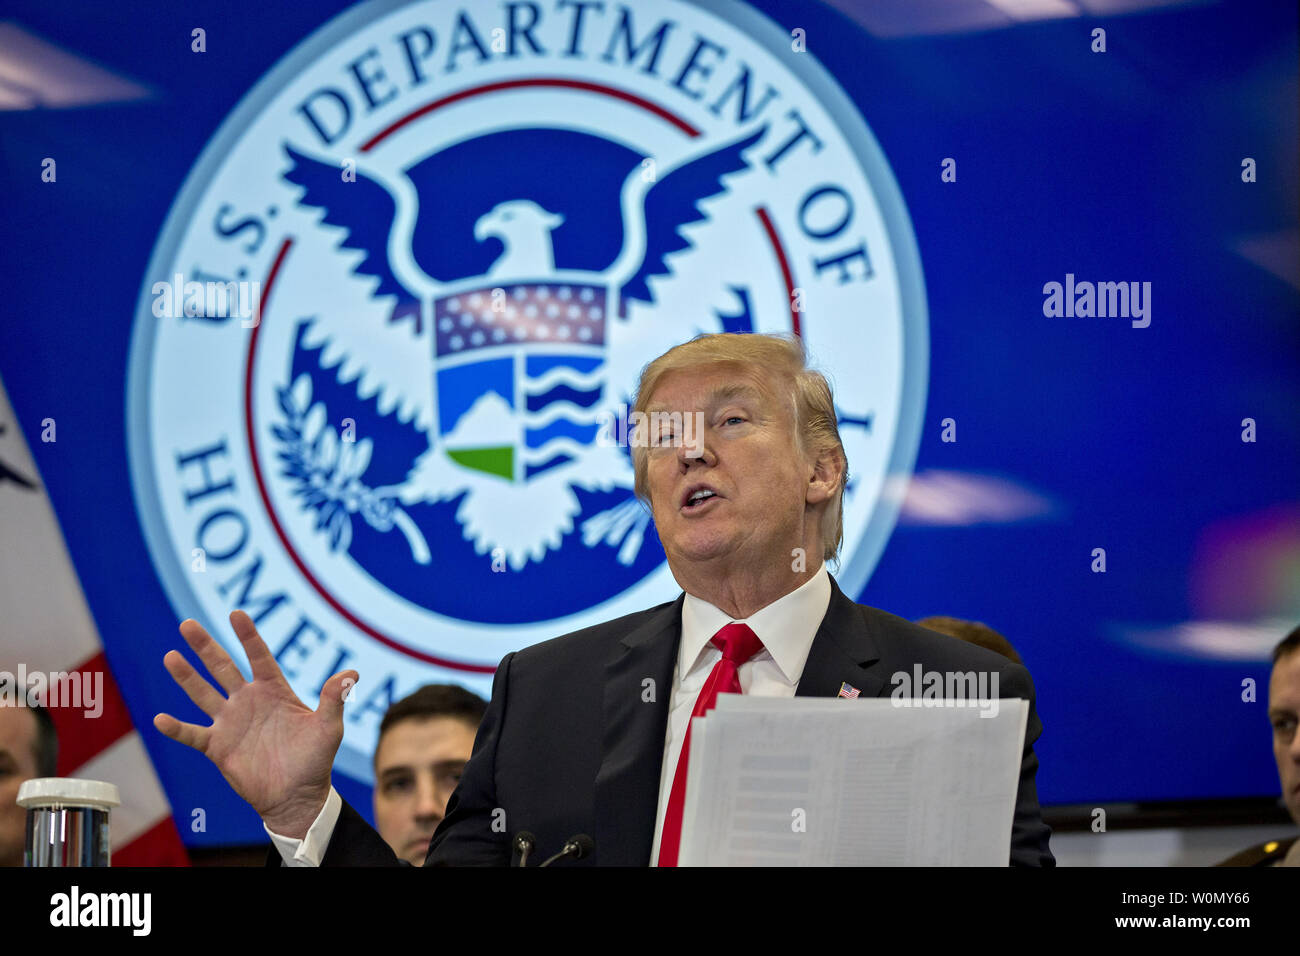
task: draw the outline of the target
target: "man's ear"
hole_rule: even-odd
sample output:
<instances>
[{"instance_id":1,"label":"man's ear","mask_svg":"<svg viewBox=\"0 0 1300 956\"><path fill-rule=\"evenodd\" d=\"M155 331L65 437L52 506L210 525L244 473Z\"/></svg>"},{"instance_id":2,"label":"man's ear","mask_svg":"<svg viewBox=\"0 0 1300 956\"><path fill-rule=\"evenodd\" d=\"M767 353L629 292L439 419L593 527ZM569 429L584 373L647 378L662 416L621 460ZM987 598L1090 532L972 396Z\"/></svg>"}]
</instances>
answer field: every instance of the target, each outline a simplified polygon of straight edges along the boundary
<instances>
[{"instance_id":1,"label":"man's ear","mask_svg":"<svg viewBox=\"0 0 1300 956\"><path fill-rule=\"evenodd\" d=\"M840 487L845 470L845 460L836 448L830 448L812 463L813 467L806 493L806 503L813 505L821 504L834 498Z\"/></svg>"}]
</instances>

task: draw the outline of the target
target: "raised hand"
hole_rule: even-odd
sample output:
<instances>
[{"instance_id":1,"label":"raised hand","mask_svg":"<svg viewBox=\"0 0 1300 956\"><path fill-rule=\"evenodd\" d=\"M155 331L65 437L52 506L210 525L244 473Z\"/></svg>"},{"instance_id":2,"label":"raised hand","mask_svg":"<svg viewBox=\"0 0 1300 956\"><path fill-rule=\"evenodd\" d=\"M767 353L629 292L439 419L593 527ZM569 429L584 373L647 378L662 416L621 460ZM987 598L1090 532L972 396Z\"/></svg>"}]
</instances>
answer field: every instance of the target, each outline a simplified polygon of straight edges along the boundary
<instances>
[{"instance_id":1,"label":"raised hand","mask_svg":"<svg viewBox=\"0 0 1300 956\"><path fill-rule=\"evenodd\" d=\"M252 668L253 682L246 681L227 652L194 619L181 622L180 633L224 691L225 697L197 672L179 651L171 650L163 657L164 666L193 702L214 721L209 728L183 722L164 712L155 716L154 725L163 734L208 756L234 789L276 833L301 839L324 805L329 792L331 767L343 736L343 706L347 693L359 678L356 671L335 673L323 686L317 711L307 708L293 692L247 614L235 610L229 618Z\"/></svg>"}]
</instances>

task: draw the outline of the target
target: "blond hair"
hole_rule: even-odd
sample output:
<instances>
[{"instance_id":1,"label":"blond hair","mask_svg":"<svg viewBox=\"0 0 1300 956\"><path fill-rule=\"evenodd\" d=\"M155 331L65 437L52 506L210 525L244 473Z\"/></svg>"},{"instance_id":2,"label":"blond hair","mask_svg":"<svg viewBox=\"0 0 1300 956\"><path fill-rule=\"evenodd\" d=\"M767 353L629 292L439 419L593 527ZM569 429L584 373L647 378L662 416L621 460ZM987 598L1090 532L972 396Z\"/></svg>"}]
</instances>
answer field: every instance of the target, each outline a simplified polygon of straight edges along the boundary
<instances>
[{"instance_id":1,"label":"blond hair","mask_svg":"<svg viewBox=\"0 0 1300 956\"><path fill-rule=\"evenodd\" d=\"M734 365L748 372L769 392L773 390L775 378L781 377L789 384L798 452L817 460L830 453L838 459L842 467L838 489L822 515L823 559L829 561L837 558L843 537L842 493L847 484L848 466L838 428L832 392L825 375L809 367L805 346L798 336L751 333L704 334L669 350L643 368L633 410L643 414L663 377L671 372L697 369L705 366ZM634 442L632 450L637 498L649 505L647 469L648 450L643 442Z\"/></svg>"}]
</instances>

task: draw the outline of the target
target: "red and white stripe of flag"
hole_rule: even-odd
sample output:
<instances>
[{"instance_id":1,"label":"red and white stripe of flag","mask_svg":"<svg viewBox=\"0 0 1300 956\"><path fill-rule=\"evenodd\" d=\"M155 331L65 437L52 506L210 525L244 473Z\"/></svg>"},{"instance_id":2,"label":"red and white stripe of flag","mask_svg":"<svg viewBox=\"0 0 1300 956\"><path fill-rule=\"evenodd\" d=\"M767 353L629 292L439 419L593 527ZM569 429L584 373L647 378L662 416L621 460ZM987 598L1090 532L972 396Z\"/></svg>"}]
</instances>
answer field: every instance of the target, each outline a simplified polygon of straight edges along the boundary
<instances>
[{"instance_id":1,"label":"red and white stripe of flag","mask_svg":"<svg viewBox=\"0 0 1300 956\"><path fill-rule=\"evenodd\" d=\"M59 706L48 708L59 736L58 775L109 781L119 787L122 804L110 814L113 866L185 866L190 864L165 794L106 661L102 645L52 507L3 386L0 381L0 486L0 524L5 542L0 543L0 613L5 641L0 648L0 670L16 673L21 662L29 673L102 673L102 714L90 718L83 707ZM67 440L67 455L77 454L66 433L55 446Z\"/></svg>"}]
</instances>

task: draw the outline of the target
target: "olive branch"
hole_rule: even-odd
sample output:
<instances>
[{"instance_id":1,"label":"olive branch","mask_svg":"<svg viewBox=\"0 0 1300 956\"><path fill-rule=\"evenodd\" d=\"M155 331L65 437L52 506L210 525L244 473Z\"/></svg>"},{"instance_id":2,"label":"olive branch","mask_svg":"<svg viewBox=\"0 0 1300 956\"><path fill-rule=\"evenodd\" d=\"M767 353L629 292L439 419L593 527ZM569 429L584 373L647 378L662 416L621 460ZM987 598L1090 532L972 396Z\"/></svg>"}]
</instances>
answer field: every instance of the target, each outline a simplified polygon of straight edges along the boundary
<instances>
[{"instance_id":1,"label":"olive branch","mask_svg":"<svg viewBox=\"0 0 1300 956\"><path fill-rule=\"evenodd\" d=\"M276 388L278 403L284 417L282 421L270 427L282 446L276 456L285 463L281 474L293 482L292 494L301 500L303 510L316 509L314 530L328 533L330 551L347 551L352 539L352 516L358 514L374 529L387 533L396 526L404 533L417 563L429 563L429 551L423 536L392 494L381 494L361 481L374 453L370 437L357 441L341 439L338 432L328 421L324 402L312 402L312 382L306 373L299 375L291 387Z\"/></svg>"}]
</instances>

